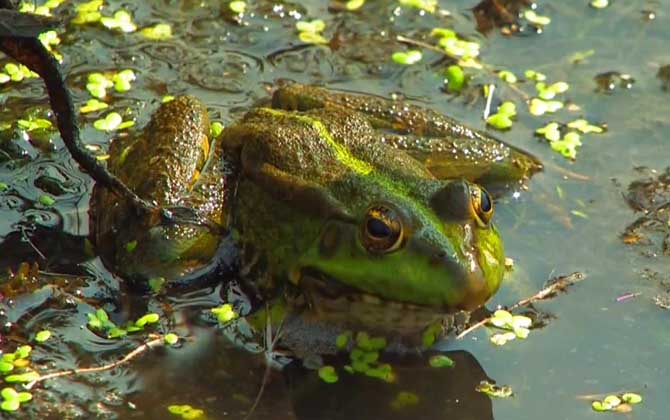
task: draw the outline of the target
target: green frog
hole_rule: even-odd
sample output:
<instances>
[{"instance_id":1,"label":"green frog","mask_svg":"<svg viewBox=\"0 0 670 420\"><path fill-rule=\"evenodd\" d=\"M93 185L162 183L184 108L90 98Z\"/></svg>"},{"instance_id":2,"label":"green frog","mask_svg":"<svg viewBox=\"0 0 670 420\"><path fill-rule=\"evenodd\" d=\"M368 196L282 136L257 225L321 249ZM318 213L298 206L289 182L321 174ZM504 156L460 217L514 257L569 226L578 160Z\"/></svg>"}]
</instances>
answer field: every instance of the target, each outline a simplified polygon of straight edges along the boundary
<instances>
[{"instance_id":1,"label":"green frog","mask_svg":"<svg viewBox=\"0 0 670 420\"><path fill-rule=\"evenodd\" d=\"M95 240L108 267L127 278L190 278L211 270L224 237L233 238L239 252L241 275L252 278L253 293L267 300L281 292L308 318L341 325L375 329L385 324L406 333L442 314L473 310L483 305L499 288L505 271L503 243L492 221L495 206L490 192L524 180L542 167L535 157L431 110L404 102L363 95L334 92L314 86L287 84L276 89L270 103L250 110L241 120L224 129L218 139L210 135L206 108L194 97L179 97L161 106L140 137L115 140L110 149L109 169L139 195L163 207L190 208L197 217L193 223L166 225L157 220L140 219L111 193L99 188L93 197Z\"/></svg>"}]
</instances>

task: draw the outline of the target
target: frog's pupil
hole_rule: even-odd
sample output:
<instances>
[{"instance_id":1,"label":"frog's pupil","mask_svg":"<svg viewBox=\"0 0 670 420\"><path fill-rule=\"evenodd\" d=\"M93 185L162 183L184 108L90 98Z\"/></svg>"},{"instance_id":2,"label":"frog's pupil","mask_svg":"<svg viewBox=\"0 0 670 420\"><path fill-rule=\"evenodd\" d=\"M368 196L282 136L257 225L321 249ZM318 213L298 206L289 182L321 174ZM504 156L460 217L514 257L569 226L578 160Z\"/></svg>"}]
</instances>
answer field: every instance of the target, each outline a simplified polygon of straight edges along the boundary
<instances>
[{"instance_id":1,"label":"frog's pupil","mask_svg":"<svg viewBox=\"0 0 670 420\"><path fill-rule=\"evenodd\" d=\"M390 237L392 233L390 227L385 223L381 219L371 218L367 222L367 229L370 235L377 238L385 238Z\"/></svg>"},{"instance_id":2,"label":"frog's pupil","mask_svg":"<svg viewBox=\"0 0 670 420\"><path fill-rule=\"evenodd\" d=\"M486 213L490 211L492 209L492 205L490 197L486 191L482 190L480 195L481 195L480 201L481 199L480 206L481 210Z\"/></svg>"}]
</instances>

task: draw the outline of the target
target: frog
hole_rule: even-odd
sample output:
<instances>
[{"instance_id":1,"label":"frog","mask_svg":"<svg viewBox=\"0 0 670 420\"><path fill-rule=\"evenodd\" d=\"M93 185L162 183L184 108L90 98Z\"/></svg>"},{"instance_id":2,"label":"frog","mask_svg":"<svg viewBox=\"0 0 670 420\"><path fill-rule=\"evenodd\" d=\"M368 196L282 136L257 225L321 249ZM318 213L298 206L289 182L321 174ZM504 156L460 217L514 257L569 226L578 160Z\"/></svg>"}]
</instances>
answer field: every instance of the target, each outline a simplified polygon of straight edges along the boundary
<instances>
[{"instance_id":1,"label":"frog","mask_svg":"<svg viewBox=\"0 0 670 420\"><path fill-rule=\"evenodd\" d=\"M115 140L110 149L109 169L140 196L162 207L189 208L196 216L192 222L168 224L149 218L139 218L106 189L96 190L93 197L95 241L108 268L124 277L180 279L196 277L212 269L225 237L232 240L238 253L240 277L251 278L246 289L261 302L281 297L289 309L311 325L325 324L410 335L446 314L473 311L485 304L500 287L505 271L505 256L501 237L493 221L494 192L524 182L543 165L532 155L437 112L409 102L368 95L334 91L316 86L286 83L276 88L271 99L252 109L217 136L210 135L206 108L195 97L181 96L160 106L140 137Z\"/></svg>"}]
</instances>

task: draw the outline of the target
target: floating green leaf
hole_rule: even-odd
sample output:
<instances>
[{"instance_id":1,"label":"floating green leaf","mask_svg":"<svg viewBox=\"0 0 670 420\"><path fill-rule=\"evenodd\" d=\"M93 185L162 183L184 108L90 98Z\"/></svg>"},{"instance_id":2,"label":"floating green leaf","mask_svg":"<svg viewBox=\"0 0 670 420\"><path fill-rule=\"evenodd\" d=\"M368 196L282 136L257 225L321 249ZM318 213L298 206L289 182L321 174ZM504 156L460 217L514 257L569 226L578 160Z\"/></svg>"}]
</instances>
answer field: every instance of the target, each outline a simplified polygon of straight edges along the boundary
<instances>
[{"instance_id":1,"label":"floating green leaf","mask_svg":"<svg viewBox=\"0 0 670 420\"><path fill-rule=\"evenodd\" d=\"M400 0L400 5L407 6L419 9L431 13L435 13L437 9L438 4L438 0Z\"/></svg>"},{"instance_id":2,"label":"floating green leaf","mask_svg":"<svg viewBox=\"0 0 670 420\"><path fill-rule=\"evenodd\" d=\"M590 124L587 120L583 119L578 119L568 123L567 126L570 128L576 129L581 132L586 134L589 133L595 133L599 134L605 131L603 127Z\"/></svg>"},{"instance_id":3,"label":"floating green leaf","mask_svg":"<svg viewBox=\"0 0 670 420\"><path fill-rule=\"evenodd\" d=\"M350 0L345 3L345 8L350 11L354 11L359 9L365 4L365 0Z\"/></svg>"},{"instance_id":4,"label":"floating green leaf","mask_svg":"<svg viewBox=\"0 0 670 420\"><path fill-rule=\"evenodd\" d=\"M430 357L429 361L429 365L434 368L453 367L456 363L446 355L435 355Z\"/></svg>"},{"instance_id":5,"label":"floating green leaf","mask_svg":"<svg viewBox=\"0 0 670 420\"><path fill-rule=\"evenodd\" d=\"M552 150L553 150L561 154L566 158L575 159L577 152L577 148L582 145L579 134L575 132L569 132L564 135L563 139L557 141L553 141L550 143Z\"/></svg>"},{"instance_id":6,"label":"floating green leaf","mask_svg":"<svg viewBox=\"0 0 670 420\"><path fill-rule=\"evenodd\" d=\"M128 11L120 10L114 13L113 17L101 17L100 20L103 26L113 30L118 30L126 33L133 32L137 29L136 25L132 22L132 17Z\"/></svg>"},{"instance_id":7,"label":"floating green leaf","mask_svg":"<svg viewBox=\"0 0 670 420\"><path fill-rule=\"evenodd\" d=\"M512 84L517 83L518 79L515 74L510 71L504 70L499 72L498 73L499 78L508 83Z\"/></svg>"},{"instance_id":8,"label":"floating green leaf","mask_svg":"<svg viewBox=\"0 0 670 420\"><path fill-rule=\"evenodd\" d=\"M76 15L71 21L73 24L80 25L84 24L97 22L101 20L102 14L98 11L102 8L103 0L94 0L79 4L75 7Z\"/></svg>"},{"instance_id":9,"label":"floating green leaf","mask_svg":"<svg viewBox=\"0 0 670 420\"><path fill-rule=\"evenodd\" d=\"M155 313L150 313L141 317L137 320L135 322L135 326L142 328L143 327L148 324L156 323L158 322L160 318L159 314Z\"/></svg>"},{"instance_id":10,"label":"floating green leaf","mask_svg":"<svg viewBox=\"0 0 670 420\"><path fill-rule=\"evenodd\" d=\"M402 51L396 52L392 54L392 60L399 64L407 65L411 65L421 61L422 57L421 51L417 50L410 50L406 51Z\"/></svg>"},{"instance_id":11,"label":"floating green leaf","mask_svg":"<svg viewBox=\"0 0 670 420\"><path fill-rule=\"evenodd\" d=\"M148 284L151 289L154 293L159 293L161 290L166 281L167 280L163 277L155 277L148 280Z\"/></svg>"},{"instance_id":12,"label":"floating green leaf","mask_svg":"<svg viewBox=\"0 0 670 420\"><path fill-rule=\"evenodd\" d=\"M245 1L237 0L233 1L231 1L228 6L231 11L238 14L243 14L246 10L247 5Z\"/></svg>"},{"instance_id":13,"label":"floating green leaf","mask_svg":"<svg viewBox=\"0 0 670 420\"><path fill-rule=\"evenodd\" d=\"M223 124L220 122L216 121L211 124L210 129L211 137L214 138L218 138L219 136L222 132L224 128Z\"/></svg>"},{"instance_id":14,"label":"floating green leaf","mask_svg":"<svg viewBox=\"0 0 670 420\"><path fill-rule=\"evenodd\" d=\"M189 420L204 419L205 415L204 410L194 408L189 405L171 405L167 407L167 408L170 413L179 416L184 419Z\"/></svg>"},{"instance_id":15,"label":"floating green leaf","mask_svg":"<svg viewBox=\"0 0 670 420\"><path fill-rule=\"evenodd\" d=\"M326 365L321 367L318 371L319 376L324 382L329 383L335 383L337 382L339 378L335 369L333 366Z\"/></svg>"},{"instance_id":16,"label":"floating green leaf","mask_svg":"<svg viewBox=\"0 0 670 420\"><path fill-rule=\"evenodd\" d=\"M123 121L121 115L116 112L111 112L102 118L94 121L94 126L97 130L104 131L113 131L120 128Z\"/></svg>"},{"instance_id":17,"label":"floating green leaf","mask_svg":"<svg viewBox=\"0 0 670 420\"><path fill-rule=\"evenodd\" d=\"M153 26L143 28L140 33L144 38L152 40L159 41L166 40L172 38L172 29L170 25L166 23L160 23Z\"/></svg>"},{"instance_id":18,"label":"floating green leaf","mask_svg":"<svg viewBox=\"0 0 670 420\"><path fill-rule=\"evenodd\" d=\"M492 383L485 380L480 382L475 389L477 391L488 395L492 397L501 398L507 398L513 395L513 391L511 387L506 385L500 386Z\"/></svg>"},{"instance_id":19,"label":"floating green leaf","mask_svg":"<svg viewBox=\"0 0 670 420\"><path fill-rule=\"evenodd\" d=\"M524 11L523 15L525 19L532 23L537 25L544 26L550 24L551 20L549 17L537 14L534 10L530 9Z\"/></svg>"},{"instance_id":20,"label":"floating green leaf","mask_svg":"<svg viewBox=\"0 0 670 420\"><path fill-rule=\"evenodd\" d=\"M336 347L341 350L346 348L352 335L352 331L347 331L337 336L336 341Z\"/></svg>"},{"instance_id":21,"label":"floating green leaf","mask_svg":"<svg viewBox=\"0 0 670 420\"><path fill-rule=\"evenodd\" d=\"M109 106L108 104L97 99L93 98L88 100L85 105L80 108L80 112L83 113L89 113L108 108Z\"/></svg>"},{"instance_id":22,"label":"floating green leaf","mask_svg":"<svg viewBox=\"0 0 670 420\"><path fill-rule=\"evenodd\" d=\"M179 336L173 333L169 333L164 336L164 340L166 344L171 345L176 345L179 340Z\"/></svg>"},{"instance_id":23,"label":"floating green leaf","mask_svg":"<svg viewBox=\"0 0 670 420\"><path fill-rule=\"evenodd\" d=\"M9 372L13 370L14 368L14 364L10 362L4 361L0 361L0 373L4 374Z\"/></svg>"},{"instance_id":24,"label":"floating green leaf","mask_svg":"<svg viewBox=\"0 0 670 420\"><path fill-rule=\"evenodd\" d=\"M560 109L565 105L559 101L546 101L539 98L532 98L530 103L529 110L531 114L538 116L542 115L546 113L551 113L555 112Z\"/></svg>"},{"instance_id":25,"label":"floating green leaf","mask_svg":"<svg viewBox=\"0 0 670 420\"><path fill-rule=\"evenodd\" d=\"M224 304L211 310L211 312L216 315L219 322L222 323L226 323L237 318L239 316L234 310L231 304Z\"/></svg>"},{"instance_id":26,"label":"floating green leaf","mask_svg":"<svg viewBox=\"0 0 670 420\"><path fill-rule=\"evenodd\" d=\"M545 126L537 129L535 132L543 136L550 141L556 141L560 139L561 134L559 129L560 125L555 122L550 122Z\"/></svg>"},{"instance_id":27,"label":"floating green leaf","mask_svg":"<svg viewBox=\"0 0 670 420\"><path fill-rule=\"evenodd\" d=\"M393 400L390 404L391 408L395 410L399 410L408 407L417 405L420 401L420 397L416 394L412 392L406 391L400 391Z\"/></svg>"},{"instance_id":28,"label":"floating green leaf","mask_svg":"<svg viewBox=\"0 0 670 420\"><path fill-rule=\"evenodd\" d=\"M537 72L533 70L525 70L524 75L527 79L540 82L546 80L546 76L543 73Z\"/></svg>"},{"instance_id":29,"label":"floating green leaf","mask_svg":"<svg viewBox=\"0 0 670 420\"><path fill-rule=\"evenodd\" d=\"M609 0L591 0L590 5L592 7L597 9L601 9L605 8L609 6Z\"/></svg>"},{"instance_id":30,"label":"floating green leaf","mask_svg":"<svg viewBox=\"0 0 670 420\"><path fill-rule=\"evenodd\" d=\"M457 65L452 65L447 68L445 74L446 77L447 89L452 92L457 92L461 91L465 83L465 75L462 68Z\"/></svg>"},{"instance_id":31,"label":"floating green leaf","mask_svg":"<svg viewBox=\"0 0 670 420\"><path fill-rule=\"evenodd\" d=\"M5 377L5 381L9 383L26 383L31 382L36 380L41 376L36 372L31 371L26 373L9 375Z\"/></svg>"},{"instance_id":32,"label":"floating green leaf","mask_svg":"<svg viewBox=\"0 0 670 420\"><path fill-rule=\"evenodd\" d=\"M47 330L40 330L35 336L35 341L39 343L41 343L47 341L51 336L52 335L51 331Z\"/></svg>"},{"instance_id":33,"label":"floating green leaf","mask_svg":"<svg viewBox=\"0 0 670 420\"><path fill-rule=\"evenodd\" d=\"M635 393L625 393L621 395L621 400L626 403L631 404L637 404L641 402L642 402L642 398L639 394Z\"/></svg>"}]
</instances>

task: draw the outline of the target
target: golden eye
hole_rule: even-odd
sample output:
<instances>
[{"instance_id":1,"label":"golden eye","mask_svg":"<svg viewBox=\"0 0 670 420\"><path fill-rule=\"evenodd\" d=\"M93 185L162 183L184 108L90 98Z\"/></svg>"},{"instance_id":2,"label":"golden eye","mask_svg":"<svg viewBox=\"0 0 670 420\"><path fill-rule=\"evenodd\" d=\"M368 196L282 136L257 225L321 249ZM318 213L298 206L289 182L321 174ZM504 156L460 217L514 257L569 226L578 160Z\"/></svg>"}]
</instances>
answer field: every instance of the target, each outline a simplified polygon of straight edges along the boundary
<instances>
[{"instance_id":1,"label":"golden eye","mask_svg":"<svg viewBox=\"0 0 670 420\"><path fill-rule=\"evenodd\" d=\"M489 193L484 189L476 185L471 185L470 187L471 203L477 219L483 226L488 226L493 215L494 209L493 201Z\"/></svg>"},{"instance_id":2,"label":"golden eye","mask_svg":"<svg viewBox=\"0 0 670 420\"><path fill-rule=\"evenodd\" d=\"M400 248L403 243L403 226L402 221L397 212L387 205L382 204L378 204L370 207L367 211L361 227L361 231L362 243L367 250L372 253L387 253L392 252Z\"/></svg>"}]
</instances>

